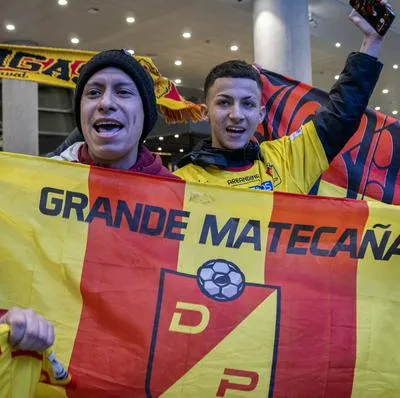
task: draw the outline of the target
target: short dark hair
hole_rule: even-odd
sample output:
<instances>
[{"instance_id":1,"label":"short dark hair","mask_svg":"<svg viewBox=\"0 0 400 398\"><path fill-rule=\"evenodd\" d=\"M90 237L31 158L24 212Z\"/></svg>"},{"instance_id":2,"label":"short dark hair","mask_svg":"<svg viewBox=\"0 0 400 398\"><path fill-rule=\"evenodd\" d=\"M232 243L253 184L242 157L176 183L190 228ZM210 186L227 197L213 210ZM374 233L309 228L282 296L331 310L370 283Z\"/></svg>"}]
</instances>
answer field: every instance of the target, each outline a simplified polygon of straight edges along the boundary
<instances>
[{"instance_id":1,"label":"short dark hair","mask_svg":"<svg viewBox=\"0 0 400 398\"><path fill-rule=\"evenodd\" d=\"M256 82L261 92L264 86L258 71L250 64L242 60L230 60L214 66L207 76L205 80L204 87L204 97L206 98L209 90L218 78L228 77L235 78L245 78L250 79Z\"/></svg>"}]
</instances>

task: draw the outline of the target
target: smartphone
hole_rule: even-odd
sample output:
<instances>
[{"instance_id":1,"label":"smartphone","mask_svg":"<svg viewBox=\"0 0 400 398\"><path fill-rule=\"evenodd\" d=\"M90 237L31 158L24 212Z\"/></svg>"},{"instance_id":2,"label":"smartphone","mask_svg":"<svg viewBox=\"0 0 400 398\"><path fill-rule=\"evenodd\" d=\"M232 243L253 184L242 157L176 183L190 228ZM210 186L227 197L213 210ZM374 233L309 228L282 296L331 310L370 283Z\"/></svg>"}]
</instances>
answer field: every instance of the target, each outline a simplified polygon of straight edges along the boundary
<instances>
[{"instance_id":1,"label":"smartphone","mask_svg":"<svg viewBox=\"0 0 400 398\"><path fill-rule=\"evenodd\" d=\"M392 9L389 5L381 5L379 0L350 0L350 5L383 37L391 25L395 18L395 14Z\"/></svg>"}]
</instances>

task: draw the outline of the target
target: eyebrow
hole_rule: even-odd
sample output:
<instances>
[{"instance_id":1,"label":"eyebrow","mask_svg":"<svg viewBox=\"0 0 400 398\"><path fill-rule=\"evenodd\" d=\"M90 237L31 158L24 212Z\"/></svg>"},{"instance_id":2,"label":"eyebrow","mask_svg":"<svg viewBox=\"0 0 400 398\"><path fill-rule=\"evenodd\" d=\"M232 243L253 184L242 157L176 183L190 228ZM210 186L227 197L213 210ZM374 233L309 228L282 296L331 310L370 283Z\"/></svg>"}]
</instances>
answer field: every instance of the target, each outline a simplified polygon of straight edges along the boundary
<instances>
[{"instance_id":1,"label":"eyebrow","mask_svg":"<svg viewBox=\"0 0 400 398\"><path fill-rule=\"evenodd\" d=\"M248 95L250 96L242 97L240 98L243 100L252 99L256 99L258 98L254 95ZM217 97L221 97L230 99L234 97L233 96L226 94L218 94Z\"/></svg>"},{"instance_id":2,"label":"eyebrow","mask_svg":"<svg viewBox=\"0 0 400 398\"><path fill-rule=\"evenodd\" d=\"M93 87L100 87L105 86L106 83L102 80L95 80L87 83L86 86ZM134 85L135 84L131 81L118 81L112 84L113 87L129 86L133 87Z\"/></svg>"}]
</instances>

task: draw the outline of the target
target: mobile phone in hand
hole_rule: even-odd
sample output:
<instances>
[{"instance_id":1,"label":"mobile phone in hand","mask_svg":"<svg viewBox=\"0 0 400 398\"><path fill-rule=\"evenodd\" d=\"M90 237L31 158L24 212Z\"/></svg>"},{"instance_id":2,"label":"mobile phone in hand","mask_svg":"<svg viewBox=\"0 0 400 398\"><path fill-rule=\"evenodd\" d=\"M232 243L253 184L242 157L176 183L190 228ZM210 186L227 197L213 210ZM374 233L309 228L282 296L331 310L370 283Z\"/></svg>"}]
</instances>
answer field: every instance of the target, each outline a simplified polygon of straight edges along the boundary
<instances>
[{"instance_id":1,"label":"mobile phone in hand","mask_svg":"<svg viewBox=\"0 0 400 398\"><path fill-rule=\"evenodd\" d=\"M379 0L350 0L350 4L381 36L384 36L387 31L391 25L395 18L395 14L392 9L389 5L381 5Z\"/></svg>"}]
</instances>

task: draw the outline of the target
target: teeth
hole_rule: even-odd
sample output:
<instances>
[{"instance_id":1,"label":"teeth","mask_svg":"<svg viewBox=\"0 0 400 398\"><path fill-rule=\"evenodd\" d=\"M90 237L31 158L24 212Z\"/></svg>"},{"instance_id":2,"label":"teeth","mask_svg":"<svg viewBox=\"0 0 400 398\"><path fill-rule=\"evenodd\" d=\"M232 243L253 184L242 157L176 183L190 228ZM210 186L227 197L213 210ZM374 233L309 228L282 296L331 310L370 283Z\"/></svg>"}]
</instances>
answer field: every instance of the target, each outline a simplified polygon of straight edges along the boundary
<instances>
[{"instance_id":1,"label":"teeth","mask_svg":"<svg viewBox=\"0 0 400 398\"><path fill-rule=\"evenodd\" d=\"M105 123L98 123L94 126L97 132L99 132L100 129L104 129L108 131L110 131L116 128L121 128L122 126L121 124L115 123L109 123L103 122Z\"/></svg>"},{"instance_id":2,"label":"teeth","mask_svg":"<svg viewBox=\"0 0 400 398\"><path fill-rule=\"evenodd\" d=\"M242 132L245 130L241 128L227 128L228 131L241 133Z\"/></svg>"}]
</instances>

